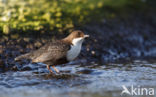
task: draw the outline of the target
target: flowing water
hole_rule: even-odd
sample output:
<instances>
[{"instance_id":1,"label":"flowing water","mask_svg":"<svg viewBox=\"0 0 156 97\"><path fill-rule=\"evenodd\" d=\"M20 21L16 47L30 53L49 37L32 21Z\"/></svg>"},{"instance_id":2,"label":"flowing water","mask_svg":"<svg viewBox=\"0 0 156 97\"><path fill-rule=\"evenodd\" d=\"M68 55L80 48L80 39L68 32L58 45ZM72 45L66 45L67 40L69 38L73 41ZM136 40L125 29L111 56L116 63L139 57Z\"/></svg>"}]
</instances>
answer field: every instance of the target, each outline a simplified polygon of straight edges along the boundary
<instances>
[{"instance_id":1,"label":"flowing water","mask_svg":"<svg viewBox=\"0 0 156 97\"><path fill-rule=\"evenodd\" d=\"M0 97L61 97L96 97L117 97L121 96L122 89L123 91L122 85L124 85L129 88L133 85L135 87L156 88L156 64L155 60L135 60L127 62L110 63L106 64L88 63L84 60L78 60L82 62L71 63L59 66L57 66L61 73L56 75L49 74L48 70L47 70L45 65L41 63L37 64L31 64L25 65L21 71L14 72L14 71L7 72L3 73L0 74ZM124 97L132 97L129 95L124 93ZM145 95L144 95L140 97L150 97ZM153 96L149 96L151 97L155 97L154 94Z\"/></svg>"}]
</instances>

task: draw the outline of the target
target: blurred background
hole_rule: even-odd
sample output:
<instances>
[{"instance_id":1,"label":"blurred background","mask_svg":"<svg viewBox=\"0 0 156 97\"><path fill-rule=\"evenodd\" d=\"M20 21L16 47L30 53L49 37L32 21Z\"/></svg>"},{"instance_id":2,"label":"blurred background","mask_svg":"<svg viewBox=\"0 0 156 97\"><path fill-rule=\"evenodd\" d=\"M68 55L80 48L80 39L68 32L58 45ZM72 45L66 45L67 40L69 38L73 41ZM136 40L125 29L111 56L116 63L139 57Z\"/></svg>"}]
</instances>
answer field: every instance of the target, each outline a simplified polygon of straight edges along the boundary
<instances>
[{"instance_id":1,"label":"blurred background","mask_svg":"<svg viewBox=\"0 0 156 97\"><path fill-rule=\"evenodd\" d=\"M136 87L156 88L156 48L156 0L0 0L0 86L1 92L0 90L1 97L61 97L59 96L68 97L119 97L122 90L123 90L121 86L124 85L129 88L133 85ZM47 42L62 38L68 35L72 30L81 30L85 33L91 36L84 42L80 56L74 61L70 63L61 65L56 67L61 71L61 74L54 76L49 74L44 64L41 63L37 64L33 64L25 60L21 62L15 62L14 58L19 55L35 50L47 43ZM147 95L142 95L142 97L150 97ZM127 97L131 97L131 95L123 95Z\"/></svg>"},{"instance_id":2,"label":"blurred background","mask_svg":"<svg viewBox=\"0 0 156 97\"><path fill-rule=\"evenodd\" d=\"M22 32L29 33L33 33L34 31L38 33L54 33L50 31L54 31L61 32L67 30L68 30L77 26L81 26L87 23L100 20L105 18L106 19L116 18L116 17L125 15L129 16L129 15L137 13L138 11L141 12L152 10L152 9L155 5L154 6L155 1L153 0L117 0L119 1L113 0L37 0L39 1L33 0L1 0L0 3L0 28L1 34L12 34L14 33L19 34ZM17 37L19 36L15 35L13 35Z\"/></svg>"}]
</instances>

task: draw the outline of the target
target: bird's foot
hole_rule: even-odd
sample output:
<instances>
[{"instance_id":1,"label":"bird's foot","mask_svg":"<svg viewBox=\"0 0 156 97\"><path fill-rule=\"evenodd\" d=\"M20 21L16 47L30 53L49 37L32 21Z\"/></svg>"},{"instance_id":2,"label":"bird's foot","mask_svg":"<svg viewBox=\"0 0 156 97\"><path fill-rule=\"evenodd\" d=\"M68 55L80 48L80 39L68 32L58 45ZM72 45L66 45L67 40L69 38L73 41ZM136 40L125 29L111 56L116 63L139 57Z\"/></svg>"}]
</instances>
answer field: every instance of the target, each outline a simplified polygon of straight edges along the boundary
<instances>
[{"instance_id":1,"label":"bird's foot","mask_svg":"<svg viewBox=\"0 0 156 97\"><path fill-rule=\"evenodd\" d=\"M50 65L47 65L47 68L51 74L55 74L54 73L50 68Z\"/></svg>"},{"instance_id":2,"label":"bird's foot","mask_svg":"<svg viewBox=\"0 0 156 97\"><path fill-rule=\"evenodd\" d=\"M60 74L60 71L54 66L51 67L55 70L56 73Z\"/></svg>"}]
</instances>

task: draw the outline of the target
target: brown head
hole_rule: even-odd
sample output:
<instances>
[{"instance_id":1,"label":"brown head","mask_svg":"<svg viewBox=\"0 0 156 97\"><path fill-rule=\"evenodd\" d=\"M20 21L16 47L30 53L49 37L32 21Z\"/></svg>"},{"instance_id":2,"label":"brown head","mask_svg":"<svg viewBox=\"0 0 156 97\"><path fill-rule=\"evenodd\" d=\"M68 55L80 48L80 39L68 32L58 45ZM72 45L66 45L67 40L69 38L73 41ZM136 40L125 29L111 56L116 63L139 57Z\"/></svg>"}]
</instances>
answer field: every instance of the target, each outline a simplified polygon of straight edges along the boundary
<instances>
[{"instance_id":1,"label":"brown head","mask_svg":"<svg viewBox=\"0 0 156 97\"><path fill-rule=\"evenodd\" d=\"M65 38L63 40L69 43L74 44L77 42L83 42L84 39L88 37L89 37L89 35L85 35L82 31L78 30L76 30L72 32Z\"/></svg>"}]
</instances>

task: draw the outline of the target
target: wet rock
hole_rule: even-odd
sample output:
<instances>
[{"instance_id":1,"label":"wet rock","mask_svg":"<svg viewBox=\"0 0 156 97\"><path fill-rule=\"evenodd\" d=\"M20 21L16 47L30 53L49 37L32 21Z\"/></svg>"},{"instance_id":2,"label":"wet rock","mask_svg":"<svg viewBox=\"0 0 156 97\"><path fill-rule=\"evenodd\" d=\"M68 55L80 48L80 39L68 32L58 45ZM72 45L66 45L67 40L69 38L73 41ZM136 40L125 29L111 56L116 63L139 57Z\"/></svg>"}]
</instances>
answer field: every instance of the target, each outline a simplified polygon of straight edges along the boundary
<instances>
[{"instance_id":1,"label":"wet rock","mask_svg":"<svg viewBox=\"0 0 156 97\"><path fill-rule=\"evenodd\" d=\"M0 59L0 72L4 71L5 66L4 61Z\"/></svg>"},{"instance_id":2,"label":"wet rock","mask_svg":"<svg viewBox=\"0 0 156 97\"><path fill-rule=\"evenodd\" d=\"M17 66L13 66L11 69L11 70L16 71L20 70L20 68L19 70Z\"/></svg>"},{"instance_id":3,"label":"wet rock","mask_svg":"<svg viewBox=\"0 0 156 97\"><path fill-rule=\"evenodd\" d=\"M45 73L47 74L41 74L40 72L40 76L44 78L45 79L72 79L76 77L77 77L77 75L69 74L59 73L61 74L54 74L48 73L50 74Z\"/></svg>"},{"instance_id":4,"label":"wet rock","mask_svg":"<svg viewBox=\"0 0 156 97\"><path fill-rule=\"evenodd\" d=\"M3 67L4 63L4 62L1 58L0 60L0 67Z\"/></svg>"},{"instance_id":5,"label":"wet rock","mask_svg":"<svg viewBox=\"0 0 156 97\"><path fill-rule=\"evenodd\" d=\"M82 74L90 74L94 72L93 70L89 69L85 69L78 71L75 73Z\"/></svg>"},{"instance_id":6,"label":"wet rock","mask_svg":"<svg viewBox=\"0 0 156 97\"><path fill-rule=\"evenodd\" d=\"M22 67L21 70L21 71L25 71L32 70L32 67L28 65L26 65Z\"/></svg>"}]
</instances>

